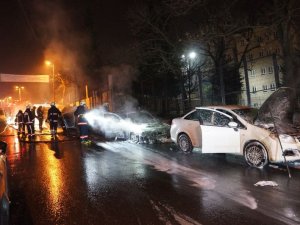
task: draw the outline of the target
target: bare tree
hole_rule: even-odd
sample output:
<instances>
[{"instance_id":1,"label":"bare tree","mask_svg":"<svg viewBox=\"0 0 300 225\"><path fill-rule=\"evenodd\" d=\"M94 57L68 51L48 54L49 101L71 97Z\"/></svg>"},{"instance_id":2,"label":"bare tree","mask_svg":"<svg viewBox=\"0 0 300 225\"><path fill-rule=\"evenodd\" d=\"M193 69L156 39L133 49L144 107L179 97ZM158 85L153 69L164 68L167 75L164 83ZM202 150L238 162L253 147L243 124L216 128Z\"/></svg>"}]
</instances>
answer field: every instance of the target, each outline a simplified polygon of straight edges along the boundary
<instances>
[{"instance_id":1,"label":"bare tree","mask_svg":"<svg viewBox=\"0 0 300 225\"><path fill-rule=\"evenodd\" d=\"M284 85L296 88L299 87L300 81L299 77L300 69L300 57L299 50L300 44L299 40L300 36L299 26L300 10L300 2L296 0L287 0L283 1L279 0L270 0L267 5L269 13L264 21L266 21L268 26L269 24L277 36L282 49L282 58L284 62Z\"/></svg>"}]
</instances>

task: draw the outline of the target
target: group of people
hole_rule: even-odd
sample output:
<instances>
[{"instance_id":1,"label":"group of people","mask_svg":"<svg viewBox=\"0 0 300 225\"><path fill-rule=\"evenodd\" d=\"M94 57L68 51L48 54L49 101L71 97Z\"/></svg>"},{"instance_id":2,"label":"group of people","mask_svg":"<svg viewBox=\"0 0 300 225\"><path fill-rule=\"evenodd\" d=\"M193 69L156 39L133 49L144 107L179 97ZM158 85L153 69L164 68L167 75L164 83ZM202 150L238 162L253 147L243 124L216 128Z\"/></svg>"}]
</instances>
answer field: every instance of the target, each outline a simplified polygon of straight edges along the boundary
<instances>
[{"instance_id":1,"label":"group of people","mask_svg":"<svg viewBox=\"0 0 300 225\"><path fill-rule=\"evenodd\" d=\"M43 106L39 106L36 111L36 107L34 105L31 109L30 105L27 105L25 111L19 110L16 116L15 122L18 126L18 136L26 137L26 135L30 139L35 137L35 119L37 118L39 122L39 129L41 133L43 129L44 113ZM79 129L79 135L81 143L89 143L89 130L88 123L85 117L87 110L85 101L81 101L74 114L77 125ZM56 138L57 131L58 125L62 115L61 111L56 107L55 102L52 102L48 112L46 121L49 122L50 126L51 137Z\"/></svg>"},{"instance_id":2,"label":"group of people","mask_svg":"<svg viewBox=\"0 0 300 225\"><path fill-rule=\"evenodd\" d=\"M41 133L43 129L44 113L43 107L42 106L38 106L37 111L35 106L31 107L30 105L27 105L25 111L19 110L17 114L16 115L15 121L18 126L18 136L22 136L24 137L28 136L29 140L30 139L35 137L35 119L37 119L39 123L39 129ZM59 118L61 117L61 113L59 109L55 106L55 102L52 102L50 108L49 108L47 117L46 121L48 121L50 125L51 137L54 138L56 137Z\"/></svg>"}]
</instances>

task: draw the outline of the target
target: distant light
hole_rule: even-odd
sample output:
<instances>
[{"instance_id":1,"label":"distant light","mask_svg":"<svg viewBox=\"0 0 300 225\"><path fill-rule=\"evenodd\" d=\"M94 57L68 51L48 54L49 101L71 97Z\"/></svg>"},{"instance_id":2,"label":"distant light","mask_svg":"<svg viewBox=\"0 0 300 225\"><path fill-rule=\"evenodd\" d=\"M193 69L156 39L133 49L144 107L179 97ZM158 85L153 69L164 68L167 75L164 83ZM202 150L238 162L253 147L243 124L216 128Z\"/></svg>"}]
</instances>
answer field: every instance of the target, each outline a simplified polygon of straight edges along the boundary
<instances>
[{"instance_id":1,"label":"distant light","mask_svg":"<svg viewBox=\"0 0 300 225\"><path fill-rule=\"evenodd\" d=\"M53 64L51 61L47 60L46 59L45 64L49 66Z\"/></svg>"},{"instance_id":2,"label":"distant light","mask_svg":"<svg viewBox=\"0 0 300 225\"><path fill-rule=\"evenodd\" d=\"M185 57L185 55L183 55L180 57L184 59Z\"/></svg>"},{"instance_id":3,"label":"distant light","mask_svg":"<svg viewBox=\"0 0 300 225\"><path fill-rule=\"evenodd\" d=\"M189 58L193 59L198 55L194 52L190 52L189 54Z\"/></svg>"}]
</instances>

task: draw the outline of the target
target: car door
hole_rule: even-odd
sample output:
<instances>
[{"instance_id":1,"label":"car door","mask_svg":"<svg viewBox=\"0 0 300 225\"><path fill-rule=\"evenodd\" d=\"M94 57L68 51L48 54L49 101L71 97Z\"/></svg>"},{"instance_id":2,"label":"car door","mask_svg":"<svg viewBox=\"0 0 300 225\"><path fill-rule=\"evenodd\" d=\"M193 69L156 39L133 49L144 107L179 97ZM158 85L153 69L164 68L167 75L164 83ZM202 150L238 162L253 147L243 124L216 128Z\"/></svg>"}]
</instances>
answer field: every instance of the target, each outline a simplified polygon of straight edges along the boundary
<instances>
[{"instance_id":1,"label":"car door","mask_svg":"<svg viewBox=\"0 0 300 225\"><path fill-rule=\"evenodd\" d=\"M200 117L199 116L198 111L194 110L196 111L193 111L184 117L184 119L181 124L183 129L189 136L194 146L199 147L201 147L201 132L200 125L202 122Z\"/></svg>"},{"instance_id":2,"label":"car door","mask_svg":"<svg viewBox=\"0 0 300 225\"><path fill-rule=\"evenodd\" d=\"M240 153L240 133L239 129L230 127L229 128L228 124L233 118L227 114L211 109L200 109L201 112L199 112L203 122L201 126L202 142L202 153Z\"/></svg>"}]
</instances>

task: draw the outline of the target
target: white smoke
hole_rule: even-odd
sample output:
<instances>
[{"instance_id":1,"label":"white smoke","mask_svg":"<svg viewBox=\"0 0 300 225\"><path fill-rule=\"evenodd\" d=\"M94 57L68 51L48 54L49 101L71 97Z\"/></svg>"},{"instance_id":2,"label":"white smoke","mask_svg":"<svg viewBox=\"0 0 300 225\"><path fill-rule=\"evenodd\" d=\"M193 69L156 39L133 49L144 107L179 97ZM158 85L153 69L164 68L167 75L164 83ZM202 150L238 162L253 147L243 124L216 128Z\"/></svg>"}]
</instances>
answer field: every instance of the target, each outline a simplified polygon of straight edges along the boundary
<instances>
[{"instance_id":1,"label":"white smoke","mask_svg":"<svg viewBox=\"0 0 300 225\"><path fill-rule=\"evenodd\" d=\"M101 107L92 110L85 114L85 117L90 125L94 128L93 129L101 131L105 133L120 132L132 132L136 134L141 134L145 129L147 125L148 124L136 124L132 122L128 119L124 119L121 117L113 113L107 112L105 111L103 107Z\"/></svg>"}]
</instances>

